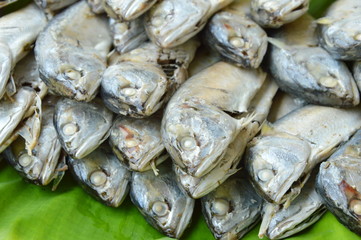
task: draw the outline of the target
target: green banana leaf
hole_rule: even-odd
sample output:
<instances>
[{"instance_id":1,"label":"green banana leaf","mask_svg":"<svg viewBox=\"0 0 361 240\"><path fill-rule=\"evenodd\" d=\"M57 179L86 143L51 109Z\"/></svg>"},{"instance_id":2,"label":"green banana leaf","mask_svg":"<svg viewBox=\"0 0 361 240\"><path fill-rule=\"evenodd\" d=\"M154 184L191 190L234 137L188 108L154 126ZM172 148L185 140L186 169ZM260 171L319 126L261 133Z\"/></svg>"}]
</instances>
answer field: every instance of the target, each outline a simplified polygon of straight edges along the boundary
<instances>
[{"instance_id":1,"label":"green banana leaf","mask_svg":"<svg viewBox=\"0 0 361 240\"><path fill-rule=\"evenodd\" d=\"M152 228L127 198L119 208L115 209L101 204L86 194L75 182L69 174L65 177L56 191L52 192L50 187L41 187L27 183L8 165L3 160L0 164L0 240L62 240L66 239L85 240L97 240L101 239L112 240L170 240ZM317 223L293 237L289 238L295 240L303 239L314 240L322 240L361 239L360 237L350 231L336 220L334 216L328 212ZM197 203L191 225L182 239L193 240L200 240L213 239L212 234L208 229L200 211L199 203ZM310 12L314 17L320 17L332 0L312 0ZM259 226L257 226L243 238L247 240L256 240Z\"/></svg>"}]
</instances>

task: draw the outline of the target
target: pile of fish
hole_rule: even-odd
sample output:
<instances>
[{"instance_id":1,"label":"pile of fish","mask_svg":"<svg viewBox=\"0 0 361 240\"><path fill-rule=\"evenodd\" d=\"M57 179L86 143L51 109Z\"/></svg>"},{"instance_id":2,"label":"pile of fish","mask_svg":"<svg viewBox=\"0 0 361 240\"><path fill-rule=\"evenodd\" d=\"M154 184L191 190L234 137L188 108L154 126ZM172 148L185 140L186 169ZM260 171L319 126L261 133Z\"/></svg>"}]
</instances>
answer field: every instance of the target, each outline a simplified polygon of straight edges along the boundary
<instances>
[{"instance_id":1,"label":"pile of fish","mask_svg":"<svg viewBox=\"0 0 361 240\"><path fill-rule=\"evenodd\" d=\"M37 0L26 7L0 17L0 153L25 179L38 185L52 184L55 189L68 169L84 190L108 206L118 207L129 193L131 200L151 225L169 237L180 238L190 223L196 199L200 199L204 216L215 239L239 239L260 221L259 238L281 239L295 234L319 220L327 208L349 229L361 236L361 109L360 105L361 65L361 1L336 0L322 19L315 20L308 14L309 0L133 0Z\"/></svg>"}]
</instances>

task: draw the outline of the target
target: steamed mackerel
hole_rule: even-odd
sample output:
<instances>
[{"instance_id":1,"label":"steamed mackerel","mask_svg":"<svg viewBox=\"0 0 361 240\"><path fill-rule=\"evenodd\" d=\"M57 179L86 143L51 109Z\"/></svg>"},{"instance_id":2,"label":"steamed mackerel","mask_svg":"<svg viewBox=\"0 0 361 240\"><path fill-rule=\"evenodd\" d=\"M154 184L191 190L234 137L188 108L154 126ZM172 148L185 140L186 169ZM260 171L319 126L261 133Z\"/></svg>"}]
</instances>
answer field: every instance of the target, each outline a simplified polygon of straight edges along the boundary
<instances>
[{"instance_id":1,"label":"steamed mackerel","mask_svg":"<svg viewBox=\"0 0 361 240\"><path fill-rule=\"evenodd\" d=\"M256 225L260 219L263 200L257 195L249 181L245 178L234 175L213 191L201 199L202 207L202 211L208 226L216 239L227 240L237 240L241 238Z\"/></svg>"},{"instance_id":2,"label":"steamed mackerel","mask_svg":"<svg viewBox=\"0 0 361 240\"><path fill-rule=\"evenodd\" d=\"M319 38L321 46L329 52L334 58L342 60L361 60L361 33L360 29L361 21L361 2L353 0L336 0L331 6L324 17L317 21L320 25Z\"/></svg>"},{"instance_id":3,"label":"steamed mackerel","mask_svg":"<svg viewBox=\"0 0 361 240\"><path fill-rule=\"evenodd\" d=\"M121 162L122 161L130 170L143 172L152 169L156 172L156 166L169 157L165 152L165 148L162 142L160 130L161 126L161 118L158 116L153 116L143 119L137 119L120 116L115 121L110 131L109 142L113 151Z\"/></svg>"},{"instance_id":4,"label":"steamed mackerel","mask_svg":"<svg viewBox=\"0 0 361 240\"><path fill-rule=\"evenodd\" d=\"M308 11L309 5L309 0L251 0L251 13L253 18L257 23L263 27L268 28L278 28L287 23L293 22L295 20L300 17Z\"/></svg>"},{"instance_id":5,"label":"steamed mackerel","mask_svg":"<svg viewBox=\"0 0 361 240\"><path fill-rule=\"evenodd\" d=\"M310 16L306 15L296 21L283 27L274 36L270 41L269 68L273 77L282 90L295 97L301 98L310 103L320 105L347 107L355 106L359 104L359 91L351 73L347 67L343 62L335 60L327 51L322 48L317 46L316 30L316 24Z\"/></svg>"},{"instance_id":6,"label":"steamed mackerel","mask_svg":"<svg viewBox=\"0 0 361 240\"><path fill-rule=\"evenodd\" d=\"M274 82L266 80L259 91L256 96L251 102L248 108L253 116L253 120L242 129L239 132L235 139L228 146L218 165L213 168L209 173L201 177L195 177L187 173L174 163L174 170L180 185L191 197L196 199L202 197L212 191L225 181L228 178L239 170L237 168L242 158L243 154L248 142L258 133L266 117L272 103L272 100L278 88Z\"/></svg>"},{"instance_id":7,"label":"steamed mackerel","mask_svg":"<svg viewBox=\"0 0 361 240\"><path fill-rule=\"evenodd\" d=\"M146 42L139 47L125 54L114 54L110 59L110 65L104 73L101 85L101 95L107 107L111 110L116 113L133 117L142 118L152 115L166 103L175 91L187 79L187 69L194 56L199 43L196 39L191 40L175 48L169 49L163 49L152 43Z\"/></svg>"},{"instance_id":8,"label":"steamed mackerel","mask_svg":"<svg viewBox=\"0 0 361 240\"><path fill-rule=\"evenodd\" d=\"M348 142L339 149L325 162L321 164L319 173L317 177L317 181L316 188L323 200L326 206L336 217L340 222L352 231L361 236L361 130L359 130Z\"/></svg>"},{"instance_id":9,"label":"steamed mackerel","mask_svg":"<svg viewBox=\"0 0 361 240\"><path fill-rule=\"evenodd\" d=\"M179 189L178 185L171 167L170 162L159 165L159 175L155 176L152 171L142 172L144 173L133 172L131 183L130 197L133 203L139 210L146 219L148 223L161 232L169 237L179 239L189 224L193 213L194 203L195 201Z\"/></svg>"},{"instance_id":10,"label":"steamed mackerel","mask_svg":"<svg viewBox=\"0 0 361 240\"><path fill-rule=\"evenodd\" d=\"M34 0L37 5L41 8L51 13L52 12L63 9L64 8L74 3L79 0Z\"/></svg>"},{"instance_id":11,"label":"steamed mackerel","mask_svg":"<svg viewBox=\"0 0 361 240\"><path fill-rule=\"evenodd\" d=\"M155 4L146 15L145 25L149 38L155 43L163 48L171 48L179 45L185 42L194 36L203 29L209 18L216 12L233 2L233 0L186 0L182 1L176 0L163 0Z\"/></svg>"},{"instance_id":12,"label":"steamed mackerel","mask_svg":"<svg viewBox=\"0 0 361 240\"><path fill-rule=\"evenodd\" d=\"M0 99L2 98L5 92L5 87L11 74L11 72L17 62L27 54L38 35L43 29L47 23L46 17L42 11L34 4L31 4L26 7L4 16L0 18Z\"/></svg>"},{"instance_id":13,"label":"steamed mackerel","mask_svg":"<svg viewBox=\"0 0 361 240\"><path fill-rule=\"evenodd\" d=\"M352 134L361 127L361 113L360 108L342 109L320 106L309 105L294 111L282 118L276 121L273 125L265 126L260 136L253 139L250 143L246 158L246 165L254 185L258 191L267 201L279 204L285 203L286 208L290 203L299 193L304 184L310 176L310 172L317 164L326 159L334 152L339 144L349 139Z\"/></svg>"},{"instance_id":14,"label":"steamed mackerel","mask_svg":"<svg viewBox=\"0 0 361 240\"><path fill-rule=\"evenodd\" d=\"M36 43L35 52L36 59L39 65L39 71L41 79L46 83L50 90L59 95L81 101L89 101L93 99L97 93L101 80L101 76L106 67L106 57L109 51L111 44L111 37L106 18L102 16L98 16L91 12L90 8L84 0L73 5L54 17L43 32L39 36Z\"/></svg>"},{"instance_id":15,"label":"steamed mackerel","mask_svg":"<svg viewBox=\"0 0 361 240\"><path fill-rule=\"evenodd\" d=\"M215 14L208 23L205 29L203 38L207 45L219 52L225 60L240 66L245 67L258 68L260 65L266 52L268 41L266 32L261 27L248 17L249 7L249 1L236 1L225 9Z\"/></svg>"},{"instance_id":16,"label":"steamed mackerel","mask_svg":"<svg viewBox=\"0 0 361 240\"><path fill-rule=\"evenodd\" d=\"M318 221L326 211L326 209L322 202L321 197L317 193L315 187L315 177L312 177L306 184L299 195L291 204L288 208L284 208L281 206L270 203L265 203L263 207L262 221L259 233L259 237L262 238L265 234L270 239L281 239L289 237L300 232Z\"/></svg>"},{"instance_id":17,"label":"steamed mackerel","mask_svg":"<svg viewBox=\"0 0 361 240\"><path fill-rule=\"evenodd\" d=\"M102 145L87 156L79 159L75 159L69 156L67 162L72 173L75 178L83 188L87 192L101 202L109 206L114 207L119 207L127 195L129 190L129 182L131 178L131 173L118 160L107 145Z\"/></svg>"},{"instance_id":18,"label":"steamed mackerel","mask_svg":"<svg viewBox=\"0 0 361 240\"><path fill-rule=\"evenodd\" d=\"M157 1L158 0L104 0L104 6L105 10L109 16L113 18L117 18L121 20L129 21L133 20L137 18L150 9Z\"/></svg>"},{"instance_id":19,"label":"steamed mackerel","mask_svg":"<svg viewBox=\"0 0 361 240\"><path fill-rule=\"evenodd\" d=\"M266 78L266 74L261 70L254 70L242 69L224 62L218 62L195 75L184 83L173 96L169 102L165 111L162 122L162 136L165 146L175 163L187 173L195 177L201 177L208 173L222 161L227 149L241 131L251 124L255 115L249 107L250 103L259 91Z\"/></svg>"},{"instance_id":20,"label":"steamed mackerel","mask_svg":"<svg viewBox=\"0 0 361 240\"><path fill-rule=\"evenodd\" d=\"M82 102L78 102L74 100L63 98L57 102L54 117L54 124L62 146L64 149L71 157L76 159L83 158L89 154L108 138L109 134L109 130L111 127L113 118L113 114L105 107L100 99L94 99L91 103Z\"/></svg>"}]
</instances>

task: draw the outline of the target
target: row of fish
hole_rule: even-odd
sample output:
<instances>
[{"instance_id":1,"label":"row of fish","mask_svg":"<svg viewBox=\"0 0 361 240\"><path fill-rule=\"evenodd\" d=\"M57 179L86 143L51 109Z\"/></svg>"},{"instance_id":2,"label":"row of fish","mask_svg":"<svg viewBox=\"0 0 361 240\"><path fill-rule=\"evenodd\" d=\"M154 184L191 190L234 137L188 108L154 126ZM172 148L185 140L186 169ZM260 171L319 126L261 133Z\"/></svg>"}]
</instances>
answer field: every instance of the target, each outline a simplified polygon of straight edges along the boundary
<instances>
[{"instance_id":1,"label":"row of fish","mask_svg":"<svg viewBox=\"0 0 361 240\"><path fill-rule=\"evenodd\" d=\"M361 112L359 108L359 89L361 79L360 34L356 29L361 15L359 3L348 0L339 0L330 8L325 17L316 21L306 14L309 1L268 1L264 0L240 1L225 0L219 1L174 0L152 1L89 0L89 2L36 0L45 13L33 4L0 19L0 151L22 176L38 185L46 185L53 181L53 189L57 186L68 167L84 189L109 206L118 207L129 191L132 200L150 224L168 236L179 238L190 223L195 199L200 198L207 223L216 239L239 239L263 217L259 237L283 238L299 232L319 219L325 211L323 203L347 226L360 235L361 198L357 180L361 170L357 161L360 156L359 133L347 141L361 126ZM286 96L280 106L272 106L278 87L299 100ZM215 52L205 57L195 53L200 44L199 38ZM315 186L315 167L327 158L331 159L321 165ZM353 74L342 60L353 61ZM34 54L27 55L36 39ZM281 29L267 32L260 27ZM270 74L258 67L263 63ZM240 163L249 172L239 171ZM193 37L203 29L200 38ZM104 11L110 16L109 20L103 15ZM49 92L66 98L45 94ZM248 173L251 183L244 178ZM191 76L187 82L188 68ZM327 106L306 105L310 103ZM110 53L112 45L116 48Z\"/></svg>"}]
</instances>

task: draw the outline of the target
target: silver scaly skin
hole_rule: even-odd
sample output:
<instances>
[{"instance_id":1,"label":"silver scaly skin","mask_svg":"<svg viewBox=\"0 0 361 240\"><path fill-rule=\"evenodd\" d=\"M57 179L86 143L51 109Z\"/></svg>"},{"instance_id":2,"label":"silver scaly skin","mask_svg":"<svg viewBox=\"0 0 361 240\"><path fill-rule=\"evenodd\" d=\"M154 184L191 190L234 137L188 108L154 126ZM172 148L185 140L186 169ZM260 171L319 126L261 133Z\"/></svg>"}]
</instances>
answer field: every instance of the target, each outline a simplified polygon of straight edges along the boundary
<instances>
[{"instance_id":1,"label":"silver scaly skin","mask_svg":"<svg viewBox=\"0 0 361 240\"><path fill-rule=\"evenodd\" d=\"M267 49L268 41L266 32L256 23L248 17L249 6L249 1L236 1L225 9L217 13L211 18L206 27L204 33L203 38L207 45L219 52L225 60L240 66L244 67L259 68Z\"/></svg>"},{"instance_id":2,"label":"silver scaly skin","mask_svg":"<svg viewBox=\"0 0 361 240\"><path fill-rule=\"evenodd\" d=\"M63 98L57 102L54 117L54 124L63 148L72 158L83 158L89 154L108 138L109 134L109 130L111 127L113 118L113 114L105 107L100 99L94 99L91 103L82 102L78 102L74 100Z\"/></svg>"},{"instance_id":3,"label":"silver scaly skin","mask_svg":"<svg viewBox=\"0 0 361 240\"><path fill-rule=\"evenodd\" d=\"M289 237L300 232L318 221L326 211L326 209L322 202L321 197L317 193L315 187L315 176L313 176L305 185L300 194L291 204L287 209L281 206L270 203L264 203L262 217L262 222L259 233L259 237L263 238L264 235L271 239L281 239Z\"/></svg>"},{"instance_id":4,"label":"silver scaly skin","mask_svg":"<svg viewBox=\"0 0 361 240\"><path fill-rule=\"evenodd\" d=\"M213 190L225 181L225 180L238 171L237 167L241 159L248 142L257 134L260 129L262 124L266 117L272 103L272 100L278 88L274 82L266 80L257 94L251 102L248 108L250 112L253 116L253 120L243 128L239 132L235 139L228 146L218 165L213 168L209 173L201 177L195 177L187 173L175 163L174 166L174 171L177 176L178 181L180 185L191 197L196 199L204 196Z\"/></svg>"},{"instance_id":5,"label":"silver scaly skin","mask_svg":"<svg viewBox=\"0 0 361 240\"><path fill-rule=\"evenodd\" d=\"M189 77L192 77L206 68L216 63L217 62L221 61L221 57L218 53L214 51L210 51L206 48L200 47L202 48L198 48L195 56L188 69L189 75Z\"/></svg>"},{"instance_id":6,"label":"silver scaly skin","mask_svg":"<svg viewBox=\"0 0 361 240\"><path fill-rule=\"evenodd\" d=\"M268 28L278 28L285 24L292 22L307 12L309 7L309 0L251 0L251 13L253 18L257 23L263 27Z\"/></svg>"},{"instance_id":7,"label":"silver scaly skin","mask_svg":"<svg viewBox=\"0 0 361 240\"><path fill-rule=\"evenodd\" d=\"M0 18L0 100L6 91L5 87L11 74L11 70L15 67L15 64L25 56L31 49L34 42L39 34L47 24L46 16L44 14L35 4L29 4L28 6L19 10L4 16ZM18 23L22 23L20 27Z\"/></svg>"},{"instance_id":8,"label":"silver scaly skin","mask_svg":"<svg viewBox=\"0 0 361 240\"><path fill-rule=\"evenodd\" d=\"M329 211L333 213L340 222L352 231L361 236L361 130L358 130L353 137L340 148L325 162L321 164L319 173L317 177L316 189Z\"/></svg>"},{"instance_id":9,"label":"silver scaly skin","mask_svg":"<svg viewBox=\"0 0 361 240\"><path fill-rule=\"evenodd\" d=\"M70 5L74 3L79 0L34 0L34 1L38 6L46 11L51 12L57 11L69 6Z\"/></svg>"},{"instance_id":10,"label":"silver scaly skin","mask_svg":"<svg viewBox=\"0 0 361 240\"><path fill-rule=\"evenodd\" d=\"M353 64L353 72L354 78L360 90L361 88L361 61L358 61Z\"/></svg>"},{"instance_id":11,"label":"silver scaly skin","mask_svg":"<svg viewBox=\"0 0 361 240\"><path fill-rule=\"evenodd\" d=\"M139 18L129 21L118 20L110 18L109 21L111 31L113 38L113 44L119 53L125 53L137 48L148 39L145 30L143 22L143 18Z\"/></svg>"},{"instance_id":12,"label":"silver scaly skin","mask_svg":"<svg viewBox=\"0 0 361 240\"><path fill-rule=\"evenodd\" d=\"M250 142L246 157L246 166L252 181L257 190L267 201L278 204L284 204L286 208L298 194L310 175L311 170L319 163L327 158L334 152L341 142L346 141L355 131L361 127L361 113L360 108L342 109L320 106L309 105L298 109L278 120L272 125L264 125L261 135L255 138Z\"/></svg>"},{"instance_id":13,"label":"silver scaly skin","mask_svg":"<svg viewBox=\"0 0 361 240\"><path fill-rule=\"evenodd\" d=\"M162 122L162 134L163 142L167 150L176 164L188 174L198 178L203 176L208 173L220 163L228 147L234 140L240 132L244 128L251 123L255 116L249 108L251 101L257 94L266 78L266 74L262 70L246 69L242 69L224 62L218 62L195 75L184 83L173 96L169 102L165 111Z\"/></svg>"},{"instance_id":14,"label":"silver scaly skin","mask_svg":"<svg viewBox=\"0 0 361 240\"><path fill-rule=\"evenodd\" d=\"M130 196L133 203L139 210L146 219L148 223L161 232L169 237L179 239L182 235L184 231L190 223L195 201L187 195L179 188L169 161L159 165L159 175L155 176L152 171L142 172L144 173L133 172L132 176L131 185Z\"/></svg>"},{"instance_id":15,"label":"silver scaly skin","mask_svg":"<svg viewBox=\"0 0 361 240\"><path fill-rule=\"evenodd\" d=\"M282 90L295 97L301 98L310 103L320 105L346 107L350 107L358 105L360 100L358 88L351 73L347 67L343 62L333 59L331 55L324 49L317 46L316 29L316 24L310 16L306 15L296 21L283 27L270 40L269 69L274 79Z\"/></svg>"},{"instance_id":16,"label":"silver scaly skin","mask_svg":"<svg viewBox=\"0 0 361 240\"><path fill-rule=\"evenodd\" d=\"M45 30L40 34L36 42L35 51L36 59L39 65L39 71L41 79L45 82L51 91L59 95L81 101L91 101L97 93L101 80L101 76L106 67L106 58L112 41L106 18L102 16L98 16L92 13L86 2L82 1L73 5L54 17L47 26Z\"/></svg>"},{"instance_id":17,"label":"silver scaly skin","mask_svg":"<svg viewBox=\"0 0 361 240\"><path fill-rule=\"evenodd\" d=\"M320 45L330 53L334 58L342 60L361 60L361 33L360 29L361 21L361 2L353 0L336 0L327 11L325 16L317 21L320 25L319 30L319 35Z\"/></svg>"},{"instance_id":18,"label":"silver scaly skin","mask_svg":"<svg viewBox=\"0 0 361 240\"><path fill-rule=\"evenodd\" d=\"M216 239L225 240L237 240L241 238L257 224L260 219L263 200L255 192L251 184L246 178L243 178L238 175L234 175L213 191L201 199L202 207L202 211L208 226Z\"/></svg>"},{"instance_id":19,"label":"silver scaly skin","mask_svg":"<svg viewBox=\"0 0 361 240\"><path fill-rule=\"evenodd\" d=\"M163 48L171 48L179 45L185 42L194 36L203 29L210 17L216 12L233 2L233 0L186 0L182 1L176 0L163 0L155 4L146 15L145 25L149 38L155 43Z\"/></svg>"},{"instance_id":20,"label":"silver scaly skin","mask_svg":"<svg viewBox=\"0 0 361 240\"><path fill-rule=\"evenodd\" d=\"M143 14L151 8L157 1L158 0L104 0L104 6L105 10L110 17L115 18L122 20L129 21L134 20Z\"/></svg>"},{"instance_id":21,"label":"silver scaly skin","mask_svg":"<svg viewBox=\"0 0 361 240\"><path fill-rule=\"evenodd\" d=\"M164 154L165 148L162 142L160 130L161 126L161 118L158 116L153 116L143 119L136 119L127 117L119 116L114 122L113 126L110 131L109 142L115 154L130 170L143 172L152 169L157 173L155 166L161 163L168 158L168 154Z\"/></svg>"},{"instance_id":22,"label":"silver scaly skin","mask_svg":"<svg viewBox=\"0 0 361 240\"><path fill-rule=\"evenodd\" d=\"M123 166L112 152L109 146L104 144L85 157L79 159L75 159L69 156L68 155L67 162L72 173L75 178L80 184L84 190L101 202L112 207L119 207L127 195L129 190L129 184L131 177L131 172L124 166Z\"/></svg>"},{"instance_id":23,"label":"silver scaly skin","mask_svg":"<svg viewBox=\"0 0 361 240\"><path fill-rule=\"evenodd\" d=\"M143 44L138 48L124 54L114 54L110 59L110 65L104 73L101 85L101 95L107 107L116 113L133 117L142 118L152 115L166 103L172 95L187 78L187 69L194 56L199 43L196 39L191 40L173 49L162 49L153 43L147 42Z\"/></svg>"}]
</instances>

